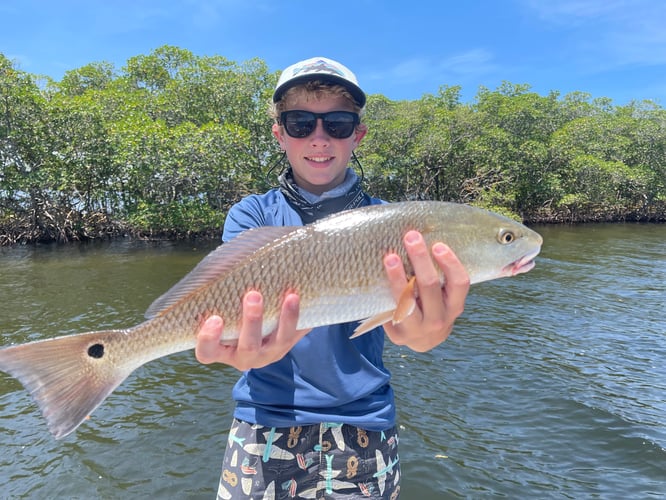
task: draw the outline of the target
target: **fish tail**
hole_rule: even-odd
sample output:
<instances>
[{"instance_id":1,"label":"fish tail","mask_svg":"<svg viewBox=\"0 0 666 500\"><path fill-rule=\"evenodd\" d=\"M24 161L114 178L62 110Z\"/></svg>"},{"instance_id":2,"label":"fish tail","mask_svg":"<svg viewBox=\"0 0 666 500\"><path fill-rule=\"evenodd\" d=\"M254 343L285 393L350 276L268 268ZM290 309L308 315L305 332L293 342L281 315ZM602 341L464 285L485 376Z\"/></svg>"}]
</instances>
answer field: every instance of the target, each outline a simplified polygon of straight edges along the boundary
<instances>
[{"instance_id":1,"label":"fish tail","mask_svg":"<svg viewBox=\"0 0 666 500\"><path fill-rule=\"evenodd\" d=\"M47 422L50 432L58 439L68 435L76 429L136 367L125 360L109 359L113 355L107 347L115 342L126 338L128 330L108 330L61 337L12 346L0 350L0 370L8 373L19 380L35 400Z\"/></svg>"}]
</instances>

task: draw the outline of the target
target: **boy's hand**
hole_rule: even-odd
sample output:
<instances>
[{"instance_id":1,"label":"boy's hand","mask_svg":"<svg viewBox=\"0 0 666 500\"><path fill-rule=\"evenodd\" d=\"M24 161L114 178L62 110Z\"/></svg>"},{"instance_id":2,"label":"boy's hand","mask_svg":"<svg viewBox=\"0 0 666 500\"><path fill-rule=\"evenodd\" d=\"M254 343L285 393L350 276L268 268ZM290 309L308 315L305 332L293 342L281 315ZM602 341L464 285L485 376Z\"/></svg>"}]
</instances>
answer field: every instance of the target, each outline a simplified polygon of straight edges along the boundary
<instances>
[{"instance_id":1,"label":"boy's hand","mask_svg":"<svg viewBox=\"0 0 666 500\"><path fill-rule=\"evenodd\" d=\"M293 293L287 295L283 302L277 330L263 339L261 335L263 316L263 297L258 291L250 291L243 297L243 314L241 330L236 345L221 345L220 340L224 326L223 319L218 316L211 316L204 322L197 335L197 343L195 349L196 358L202 363L207 364L216 362L228 364L242 371L252 368L260 368L281 359L309 330L296 330L299 313L299 296Z\"/></svg>"},{"instance_id":2,"label":"boy's hand","mask_svg":"<svg viewBox=\"0 0 666 500\"><path fill-rule=\"evenodd\" d=\"M416 231L408 231L403 240L404 244L415 274L418 291L417 307L411 314L398 324L389 322L384 325L385 331L393 343L400 345L405 345L416 351L424 352L431 349L445 340L452 331L455 320L463 313L465 301L470 285L469 277L465 269L450 248L441 242L432 245L432 257L421 234ZM398 301L407 284L407 279L402 261L397 254L388 254L384 259L384 264L394 298ZM433 262L433 258L445 276L444 288L440 286L439 273Z\"/></svg>"},{"instance_id":3,"label":"boy's hand","mask_svg":"<svg viewBox=\"0 0 666 500\"><path fill-rule=\"evenodd\" d=\"M416 309L399 324L385 323L384 328L391 341L399 345L405 345L416 351L427 351L444 341L451 333L455 320L462 314L470 284L467 272L450 248L442 243L435 243L432 247L432 258L423 237L416 231L409 231L404 238L404 244L415 274L419 295ZM224 327L222 318L212 315L203 324L197 335L196 356L201 363L207 364L217 362L224 363L241 370L263 367L282 358L310 330L296 330L299 312L299 297L295 294L288 294L283 302L277 330L265 338L261 337L263 314L263 298L258 291L249 291L243 299L243 319L237 345L221 345L220 340ZM398 301L407 283L404 265L397 254L388 254L384 259L384 264L394 297ZM445 276L445 286L441 289L438 271L433 263L433 258Z\"/></svg>"}]
</instances>

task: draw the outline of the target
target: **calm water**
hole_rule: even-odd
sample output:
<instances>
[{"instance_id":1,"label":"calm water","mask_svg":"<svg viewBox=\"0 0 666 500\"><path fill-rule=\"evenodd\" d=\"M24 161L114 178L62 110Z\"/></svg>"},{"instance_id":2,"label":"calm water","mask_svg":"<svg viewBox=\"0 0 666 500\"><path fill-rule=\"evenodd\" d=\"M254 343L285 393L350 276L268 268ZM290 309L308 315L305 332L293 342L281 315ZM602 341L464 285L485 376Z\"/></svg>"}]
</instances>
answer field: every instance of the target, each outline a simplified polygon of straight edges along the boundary
<instances>
[{"instance_id":1,"label":"calm water","mask_svg":"<svg viewBox=\"0 0 666 500\"><path fill-rule=\"evenodd\" d=\"M546 242L536 269L525 275L473 286L466 311L450 340L429 353L418 354L390 345L385 356L394 378L400 412L403 497L407 499L476 498L662 498L666 490L666 225L590 225L571 227L538 227ZM214 498L232 405L228 398L237 374L231 368L199 366L190 351L148 364L133 375L74 434L58 442L52 439L41 416L19 383L0 372L0 498ZM102 328L129 326L140 321L147 306L194 265L212 247L169 244L115 243L80 246L0 249L0 345Z\"/></svg>"}]
</instances>

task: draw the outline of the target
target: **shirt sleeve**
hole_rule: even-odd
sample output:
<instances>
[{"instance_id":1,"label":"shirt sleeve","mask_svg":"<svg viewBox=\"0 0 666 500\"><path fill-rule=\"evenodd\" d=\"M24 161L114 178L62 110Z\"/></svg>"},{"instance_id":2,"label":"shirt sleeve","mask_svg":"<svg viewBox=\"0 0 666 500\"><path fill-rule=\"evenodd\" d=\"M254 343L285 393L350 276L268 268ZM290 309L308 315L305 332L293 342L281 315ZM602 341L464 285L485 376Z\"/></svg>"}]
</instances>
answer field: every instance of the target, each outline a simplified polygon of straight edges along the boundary
<instances>
[{"instance_id":1,"label":"shirt sleeve","mask_svg":"<svg viewBox=\"0 0 666 500\"><path fill-rule=\"evenodd\" d=\"M264 212L260 203L256 196L250 195L231 207L225 220L222 237L222 242L228 242L246 230L266 225Z\"/></svg>"}]
</instances>

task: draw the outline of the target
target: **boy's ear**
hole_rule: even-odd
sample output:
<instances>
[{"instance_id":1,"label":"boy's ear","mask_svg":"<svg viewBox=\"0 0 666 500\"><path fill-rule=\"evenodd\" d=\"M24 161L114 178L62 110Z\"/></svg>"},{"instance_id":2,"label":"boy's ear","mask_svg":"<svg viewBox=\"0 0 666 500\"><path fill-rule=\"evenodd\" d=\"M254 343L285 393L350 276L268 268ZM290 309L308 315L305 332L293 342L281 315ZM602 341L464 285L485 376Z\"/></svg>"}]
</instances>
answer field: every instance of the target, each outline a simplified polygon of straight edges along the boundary
<instances>
[{"instance_id":1,"label":"boy's ear","mask_svg":"<svg viewBox=\"0 0 666 500\"><path fill-rule=\"evenodd\" d=\"M285 150L283 132L282 128L279 124L275 123L272 126L272 132L274 136L277 140L282 150Z\"/></svg>"},{"instance_id":2,"label":"boy's ear","mask_svg":"<svg viewBox=\"0 0 666 500\"><path fill-rule=\"evenodd\" d=\"M364 124L359 124L356 129L354 137L354 142L355 146L354 147L358 146L364 137L367 133L367 126Z\"/></svg>"}]
</instances>

